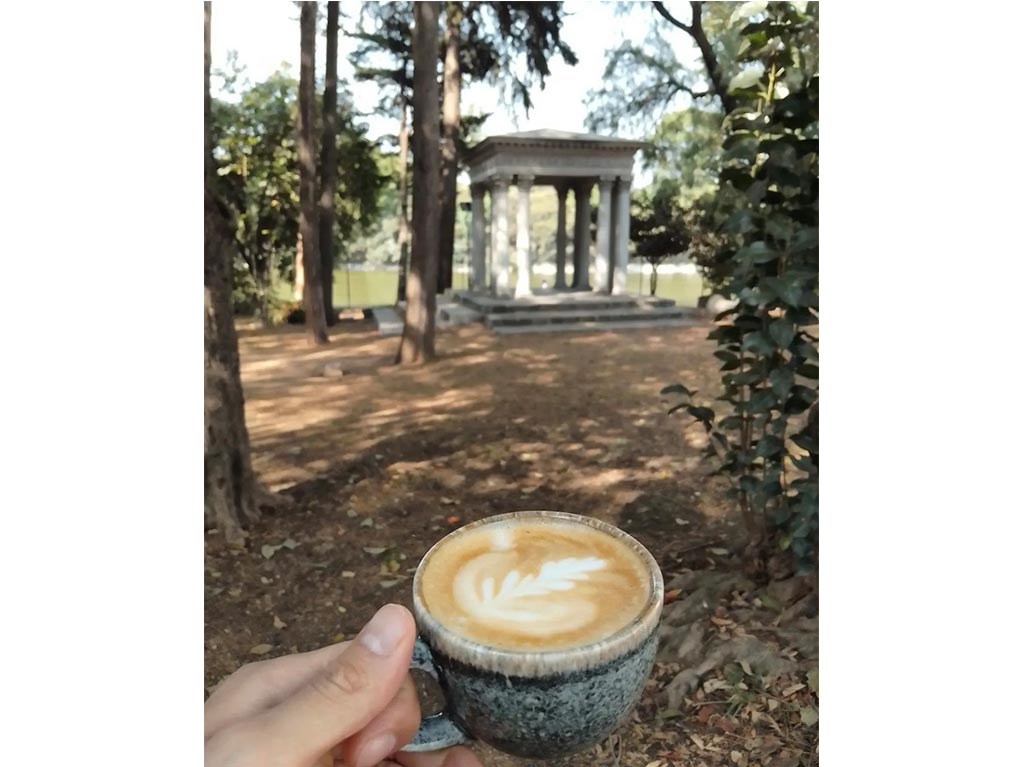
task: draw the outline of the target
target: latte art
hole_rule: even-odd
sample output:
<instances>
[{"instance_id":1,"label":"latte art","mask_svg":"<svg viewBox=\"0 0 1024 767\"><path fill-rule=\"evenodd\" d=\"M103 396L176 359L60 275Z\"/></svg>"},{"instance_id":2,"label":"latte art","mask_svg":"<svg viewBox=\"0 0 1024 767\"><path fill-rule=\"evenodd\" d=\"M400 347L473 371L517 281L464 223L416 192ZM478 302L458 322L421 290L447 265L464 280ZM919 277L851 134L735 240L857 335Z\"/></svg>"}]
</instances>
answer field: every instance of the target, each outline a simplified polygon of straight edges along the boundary
<instances>
[{"instance_id":1,"label":"latte art","mask_svg":"<svg viewBox=\"0 0 1024 767\"><path fill-rule=\"evenodd\" d=\"M610 635L633 620L649 598L649 579L640 558L625 544L601 531L586 526L552 522L489 524L448 541L432 554L424 569L420 591L427 608L442 624L471 639L509 649L558 649L589 643Z\"/></svg>"}]
</instances>

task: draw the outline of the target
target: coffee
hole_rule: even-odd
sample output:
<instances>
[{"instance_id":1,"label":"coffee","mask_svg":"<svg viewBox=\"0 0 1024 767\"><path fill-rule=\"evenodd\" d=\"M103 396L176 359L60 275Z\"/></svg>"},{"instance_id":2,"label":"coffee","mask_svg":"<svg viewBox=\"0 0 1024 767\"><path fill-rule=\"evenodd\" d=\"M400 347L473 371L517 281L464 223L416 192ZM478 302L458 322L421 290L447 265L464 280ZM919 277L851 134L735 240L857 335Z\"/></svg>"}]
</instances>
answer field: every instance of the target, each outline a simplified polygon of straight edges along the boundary
<instances>
[{"instance_id":1,"label":"coffee","mask_svg":"<svg viewBox=\"0 0 1024 767\"><path fill-rule=\"evenodd\" d=\"M427 611L444 627L470 640L509 651L561 650L586 645L605 639L634 621L647 605L651 591L651 574L640 555L624 541L588 525L561 520L536 518L522 521L510 520L483 525L446 539L424 562L418 592Z\"/></svg>"}]
</instances>

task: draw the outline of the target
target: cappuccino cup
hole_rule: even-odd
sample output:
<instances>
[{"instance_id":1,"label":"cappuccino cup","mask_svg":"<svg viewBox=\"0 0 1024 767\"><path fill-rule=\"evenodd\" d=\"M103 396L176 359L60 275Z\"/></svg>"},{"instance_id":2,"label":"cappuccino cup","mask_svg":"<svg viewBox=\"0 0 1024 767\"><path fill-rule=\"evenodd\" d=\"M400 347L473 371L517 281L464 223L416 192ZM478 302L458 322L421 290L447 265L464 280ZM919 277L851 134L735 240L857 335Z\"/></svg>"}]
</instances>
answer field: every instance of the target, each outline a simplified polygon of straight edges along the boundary
<instances>
[{"instance_id":1,"label":"cappuccino cup","mask_svg":"<svg viewBox=\"0 0 1024 767\"><path fill-rule=\"evenodd\" d=\"M623 723L639 700L654 662L664 591L662 575L653 557L639 542L621 530L596 519L554 511L520 511L482 519L454 531L432 547L419 564L413 582L413 611L419 632L411 665L436 678L445 697L445 710L424 720L406 751L430 751L478 739L510 755L531 758L554 758L596 745Z\"/></svg>"}]
</instances>

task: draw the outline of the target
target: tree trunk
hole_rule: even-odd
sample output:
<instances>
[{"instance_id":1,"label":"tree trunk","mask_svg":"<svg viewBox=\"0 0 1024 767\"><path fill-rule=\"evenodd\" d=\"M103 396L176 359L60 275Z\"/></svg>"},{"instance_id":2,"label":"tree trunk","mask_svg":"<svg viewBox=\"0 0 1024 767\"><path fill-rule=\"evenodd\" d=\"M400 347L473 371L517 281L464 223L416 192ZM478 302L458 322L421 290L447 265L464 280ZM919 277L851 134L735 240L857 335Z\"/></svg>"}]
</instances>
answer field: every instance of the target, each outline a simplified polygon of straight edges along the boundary
<instances>
[{"instance_id":1,"label":"tree trunk","mask_svg":"<svg viewBox=\"0 0 1024 767\"><path fill-rule=\"evenodd\" d=\"M306 326L310 342L316 345L328 343L321 271L321 261L318 240L316 182L316 171L313 143L314 67L317 4L312 2L302 2L300 14L301 46L298 123L298 150L300 194L300 229L303 246L304 287L303 296Z\"/></svg>"},{"instance_id":2,"label":"tree trunk","mask_svg":"<svg viewBox=\"0 0 1024 767\"><path fill-rule=\"evenodd\" d=\"M300 230L296 244L293 292L293 299L298 301L303 299L305 282L304 277L303 243L301 231Z\"/></svg>"},{"instance_id":3,"label":"tree trunk","mask_svg":"<svg viewBox=\"0 0 1024 767\"><path fill-rule=\"evenodd\" d=\"M333 306L333 273L335 262L335 200L338 174L337 129L337 71L339 2L332 1L327 3L326 53L326 68L323 98L323 123L321 153L321 184L319 210L319 241L321 258L323 297L327 325L335 325L338 316Z\"/></svg>"},{"instance_id":4,"label":"tree trunk","mask_svg":"<svg viewBox=\"0 0 1024 767\"><path fill-rule=\"evenodd\" d=\"M408 153L409 135L407 117L408 105L403 85L400 97L400 118L398 138L399 146L399 189L400 211L398 241L400 254L398 291L396 300L400 302L406 299L406 291L410 236L410 225L408 211Z\"/></svg>"},{"instance_id":5,"label":"tree trunk","mask_svg":"<svg viewBox=\"0 0 1024 767\"><path fill-rule=\"evenodd\" d=\"M446 7L446 37L443 82L442 133L441 152L442 196L438 285L438 292L442 293L453 285L453 272L455 229L457 210L457 143L460 127L461 73L459 60L460 30L462 19L462 8L459 2L447 2Z\"/></svg>"},{"instance_id":6,"label":"tree trunk","mask_svg":"<svg viewBox=\"0 0 1024 767\"><path fill-rule=\"evenodd\" d=\"M249 440L244 418L244 401L240 378L239 356L232 309L231 289L232 273L226 226L218 208L214 194L214 175L211 134L210 65L211 2L205 2L204 203L204 513L206 526L219 528L231 544L244 542L243 527L258 517L257 488L251 462Z\"/></svg>"},{"instance_id":7,"label":"tree trunk","mask_svg":"<svg viewBox=\"0 0 1024 767\"><path fill-rule=\"evenodd\" d=\"M652 264L652 271L650 285L650 296L654 297L656 294L658 276L657 269L656 265Z\"/></svg>"},{"instance_id":8,"label":"tree trunk","mask_svg":"<svg viewBox=\"0 0 1024 767\"><path fill-rule=\"evenodd\" d=\"M407 303L403 335L398 354L398 363L430 362L435 356L434 340L439 243L440 204L439 120L436 45L440 4L436 2L419 2L414 4L413 54L414 60L413 105L413 238L407 289Z\"/></svg>"},{"instance_id":9,"label":"tree trunk","mask_svg":"<svg viewBox=\"0 0 1024 767\"><path fill-rule=\"evenodd\" d=\"M714 91L721 101L725 114L729 114L737 108L736 99L728 92L728 83L723 78L720 66L712 46L702 26L702 2L691 2L693 14L690 33L699 49Z\"/></svg>"}]
</instances>

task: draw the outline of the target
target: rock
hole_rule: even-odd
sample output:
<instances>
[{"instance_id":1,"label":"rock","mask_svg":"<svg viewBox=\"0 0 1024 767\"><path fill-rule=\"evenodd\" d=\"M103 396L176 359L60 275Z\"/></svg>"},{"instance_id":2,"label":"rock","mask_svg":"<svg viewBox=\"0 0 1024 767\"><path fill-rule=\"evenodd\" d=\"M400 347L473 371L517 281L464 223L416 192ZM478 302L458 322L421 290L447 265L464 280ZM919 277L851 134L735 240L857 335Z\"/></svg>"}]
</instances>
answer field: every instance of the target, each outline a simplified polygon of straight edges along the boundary
<instances>
[{"instance_id":1,"label":"rock","mask_svg":"<svg viewBox=\"0 0 1024 767\"><path fill-rule=\"evenodd\" d=\"M715 315L732 308L738 305L738 299L728 299L719 294L714 294L707 300L706 309L710 314Z\"/></svg>"},{"instance_id":2,"label":"rock","mask_svg":"<svg viewBox=\"0 0 1024 767\"><path fill-rule=\"evenodd\" d=\"M325 364L322 375L326 378L339 378L345 375L340 362L335 361L333 362L329 362Z\"/></svg>"}]
</instances>

